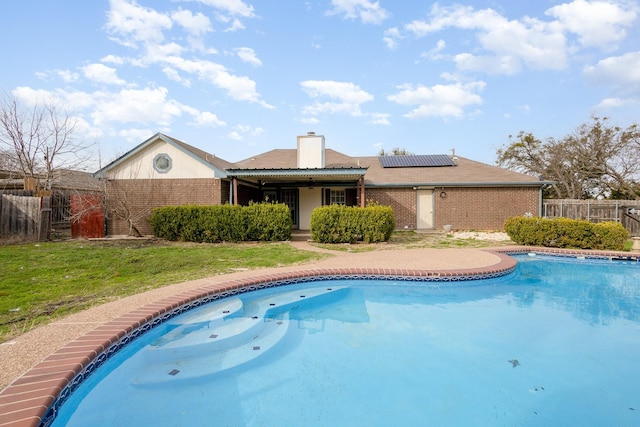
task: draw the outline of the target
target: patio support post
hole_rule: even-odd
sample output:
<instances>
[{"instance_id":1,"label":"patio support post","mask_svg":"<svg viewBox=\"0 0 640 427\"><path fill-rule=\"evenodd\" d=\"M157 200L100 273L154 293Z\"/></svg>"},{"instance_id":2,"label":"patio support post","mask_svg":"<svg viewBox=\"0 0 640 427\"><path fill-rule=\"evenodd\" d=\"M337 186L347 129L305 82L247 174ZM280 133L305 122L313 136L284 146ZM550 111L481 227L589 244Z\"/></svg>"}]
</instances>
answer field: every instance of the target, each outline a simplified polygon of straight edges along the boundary
<instances>
[{"instance_id":1,"label":"patio support post","mask_svg":"<svg viewBox=\"0 0 640 427\"><path fill-rule=\"evenodd\" d=\"M365 191L364 180L364 176L362 176L361 175L359 185L360 183L360 205L363 209L365 206Z\"/></svg>"},{"instance_id":2,"label":"patio support post","mask_svg":"<svg viewBox=\"0 0 640 427\"><path fill-rule=\"evenodd\" d=\"M233 205L237 205L238 203L238 184L236 176L235 178L234 176L232 180L233 184Z\"/></svg>"}]
</instances>

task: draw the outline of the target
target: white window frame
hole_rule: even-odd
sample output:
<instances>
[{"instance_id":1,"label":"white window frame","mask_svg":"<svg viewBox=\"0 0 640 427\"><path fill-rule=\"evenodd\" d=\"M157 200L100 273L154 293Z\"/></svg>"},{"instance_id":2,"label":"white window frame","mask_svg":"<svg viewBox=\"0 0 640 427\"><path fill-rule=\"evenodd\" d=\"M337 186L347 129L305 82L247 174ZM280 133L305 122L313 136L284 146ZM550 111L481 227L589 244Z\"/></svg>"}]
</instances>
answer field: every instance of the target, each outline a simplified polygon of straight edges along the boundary
<instances>
[{"instance_id":1,"label":"white window frame","mask_svg":"<svg viewBox=\"0 0 640 427\"><path fill-rule=\"evenodd\" d=\"M346 203L346 190L344 189L330 189L330 204L345 205Z\"/></svg>"}]
</instances>

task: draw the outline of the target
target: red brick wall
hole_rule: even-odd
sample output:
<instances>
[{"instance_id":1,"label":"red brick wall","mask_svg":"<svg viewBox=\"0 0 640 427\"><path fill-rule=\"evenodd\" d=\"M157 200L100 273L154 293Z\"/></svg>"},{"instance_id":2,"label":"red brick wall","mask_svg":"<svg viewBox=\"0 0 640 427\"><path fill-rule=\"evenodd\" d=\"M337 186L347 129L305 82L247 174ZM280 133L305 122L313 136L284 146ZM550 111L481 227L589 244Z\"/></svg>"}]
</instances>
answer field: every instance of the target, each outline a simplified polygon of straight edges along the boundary
<instances>
[{"instance_id":1,"label":"red brick wall","mask_svg":"<svg viewBox=\"0 0 640 427\"><path fill-rule=\"evenodd\" d=\"M522 215L529 211L536 216L539 212L539 189L527 187L515 188L505 188L491 187L483 188L455 187L445 188L446 197L440 197L442 190L439 186L434 191L434 229L441 229L444 224L451 224L454 230L503 230L505 220L511 216ZM384 189L378 188L365 189L365 198L393 208L397 229L406 228L415 229L417 224L417 192L411 188Z\"/></svg>"},{"instance_id":2,"label":"red brick wall","mask_svg":"<svg viewBox=\"0 0 640 427\"><path fill-rule=\"evenodd\" d=\"M416 191L409 187L407 188L365 188L365 201L374 201L382 205L393 207L396 228L401 229L406 227L410 229L415 229L417 221L416 212L417 198Z\"/></svg>"},{"instance_id":3,"label":"red brick wall","mask_svg":"<svg viewBox=\"0 0 640 427\"><path fill-rule=\"evenodd\" d=\"M462 188L450 187L443 190L438 188L434 190L435 201L434 206L434 225L436 229L441 229L444 224L451 224L454 230L503 230L505 220L511 216L523 215L528 212L538 216L539 210L539 189L530 187L510 188L498 188L494 187L480 188ZM446 196L441 197L442 191L446 192Z\"/></svg>"},{"instance_id":4,"label":"red brick wall","mask_svg":"<svg viewBox=\"0 0 640 427\"><path fill-rule=\"evenodd\" d=\"M129 231L128 223L125 218L131 218L133 223L142 235L152 235L151 227L147 220L153 207L184 205L218 205L223 204L229 200L229 183L218 179L202 179L148 180L136 179L134 180L117 180L109 181L107 193L107 235L127 235Z\"/></svg>"}]
</instances>

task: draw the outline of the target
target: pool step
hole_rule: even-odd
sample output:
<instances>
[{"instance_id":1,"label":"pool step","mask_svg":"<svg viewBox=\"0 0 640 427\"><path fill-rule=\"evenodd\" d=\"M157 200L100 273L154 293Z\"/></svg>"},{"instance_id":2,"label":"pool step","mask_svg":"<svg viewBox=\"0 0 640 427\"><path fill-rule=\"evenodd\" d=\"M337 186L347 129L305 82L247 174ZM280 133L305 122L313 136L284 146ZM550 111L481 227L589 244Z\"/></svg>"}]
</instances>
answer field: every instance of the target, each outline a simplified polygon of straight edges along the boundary
<instances>
[{"instance_id":1,"label":"pool step","mask_svg":"<svg viewBox=\"0 0 640 427\"><path fill-rule=\"evenodd\" d=\"M161 338L155 341L143 349L145 353L145 365L138 372L135 383L139 385L164 383L170 381L192 379L219 373L248 362L266 353L285 337L290 326L289 311L309 301L326 299L328 294L335 293L338 298L342 287L316 287L264 296L244 305L239 298L234 298L225 305L214 304L206 313L199 313ZM242 307L238 309L238 300Z\"/></svg>"}]
</instances>

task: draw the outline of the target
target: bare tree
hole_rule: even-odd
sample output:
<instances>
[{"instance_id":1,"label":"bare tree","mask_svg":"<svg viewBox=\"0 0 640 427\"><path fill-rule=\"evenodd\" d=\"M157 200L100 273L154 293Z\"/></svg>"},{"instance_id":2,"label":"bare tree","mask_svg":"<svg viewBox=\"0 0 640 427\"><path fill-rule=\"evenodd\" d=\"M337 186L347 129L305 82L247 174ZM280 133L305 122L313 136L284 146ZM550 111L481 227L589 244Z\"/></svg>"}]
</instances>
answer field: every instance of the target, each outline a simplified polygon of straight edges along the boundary
<instances>
[{"instance_id":1,"label":"bare tree","mask_svg":"<svg viewBox=\"0 0 640 427\"><path fill-rule=\"evenodd\" d=\"M51 190L56 169L71 168L78 168L85 164L88 159L82 154L87 152L89 145L75 139L77 123L69 114L60 112L53 102L42 104L35 103L31 108L21 104L15 96L6 95L0 101L0 146L4 147L7 152L13 154L13 160L25 178L29 178L35 181L40 181L40 189Z\"/></svg>"},{"instance_id":2,"label":"bare tree","mask_svg":"<svg viewBox=\"0 0 640 427\"><path fill-rule=\"evenodd\" d=\"M115 229L121 228L115 222L125 223L127 227L127 235L138 237L143 235L143 230L152 208L163 204L158 195L158 180L144 178L149 176L150 171L144 170L141 162L132 162L129 168L112 172L111 176L104 175L102 179L107 208L106 213L106 219L110 220Z\"/></svg>"},{"instance_id":3,"label":"bare tree","mask_svg":"<svg viewBox=\"0 0 640 427\"><path fill-rule=\"evenodd\" d=\"M389 151L385 151L384 149L380 149L379 156L395 156L410 155L414 155L414 153L410 152L403 148L396 147Z\"/></svg>"}]
</instances>

